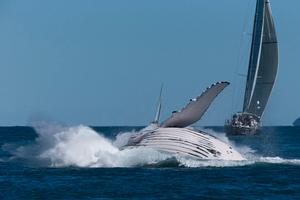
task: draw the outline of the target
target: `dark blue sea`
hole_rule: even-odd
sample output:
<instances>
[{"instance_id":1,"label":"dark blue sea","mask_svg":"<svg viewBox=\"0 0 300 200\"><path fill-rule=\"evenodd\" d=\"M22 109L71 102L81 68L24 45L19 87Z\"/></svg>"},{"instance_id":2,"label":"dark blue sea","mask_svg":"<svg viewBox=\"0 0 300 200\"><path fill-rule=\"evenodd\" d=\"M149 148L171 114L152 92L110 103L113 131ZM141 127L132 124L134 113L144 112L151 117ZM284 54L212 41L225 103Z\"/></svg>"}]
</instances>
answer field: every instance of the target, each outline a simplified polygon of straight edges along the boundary
<instances>
[{"instance_id":1,"label":"dark blue sea","mask_svg":"<svg viewBox=\"0 0 300 200\"><path fill-rule=\"evenodd\" d=\"M66 126L55 124L40 124L33 127L0 127L0 199L153 199L300 199L300 127L265 127L259 135L247 136L225 136L222 127L215 127L205 128L206 131L211 133L230 143L248 159L247 161L202 161L185 158L175 160L168 158L162 153L144 150L119 150L118 148L126 138L143 127L104 127Z\"/></svg>"}]
</instances>

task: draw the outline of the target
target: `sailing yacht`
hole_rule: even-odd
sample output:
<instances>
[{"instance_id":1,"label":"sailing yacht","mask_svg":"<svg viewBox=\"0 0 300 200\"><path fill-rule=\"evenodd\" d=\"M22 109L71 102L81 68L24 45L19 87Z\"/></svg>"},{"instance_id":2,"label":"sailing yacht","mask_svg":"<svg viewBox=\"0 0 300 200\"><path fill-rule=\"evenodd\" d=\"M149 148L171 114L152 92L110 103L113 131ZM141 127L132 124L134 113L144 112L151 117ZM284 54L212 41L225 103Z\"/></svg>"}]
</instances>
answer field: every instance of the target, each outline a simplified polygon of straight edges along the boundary
<instances>
[{"instance_id":1,"label":"sailing yacht","mask_svg":"<svg viewBox=\"0 0 300 200\"><path fill-rule=\"evenodd\" d=\"M243 110L233 115L231 120L227 120L225 124L226 132L232 134L252 134L257 133L261 125L261 119L264 113L265 109L276 79L278 64L278 43L269 0L257 0L252 38L252 42L246 83L246 87L244 97Z\"/></svg>"},{"instance_id":2,"label":"sailing yacht","mask_svg":"<svg viewBox=\"0 0 300 200\"><path fill-rule=\"evenodd\" d=\"M161 92L160 95L160 99L155 119L149 126L129 138L128 143L121 149L129 149L143 147L154 149L161 152L170 154L176 157L177 156L192 157L198 159L234 160L245 160L243 156L232 147L214 136L190 126L192 124L200 120L218 94L224 90L229 84L228 82L219 82L208 87L199 97L190 100L190 102L182 109L178 111L174 111L170 117L161 123L159 122L159 118L161 107Z\"/></svg>"}]
</instances>

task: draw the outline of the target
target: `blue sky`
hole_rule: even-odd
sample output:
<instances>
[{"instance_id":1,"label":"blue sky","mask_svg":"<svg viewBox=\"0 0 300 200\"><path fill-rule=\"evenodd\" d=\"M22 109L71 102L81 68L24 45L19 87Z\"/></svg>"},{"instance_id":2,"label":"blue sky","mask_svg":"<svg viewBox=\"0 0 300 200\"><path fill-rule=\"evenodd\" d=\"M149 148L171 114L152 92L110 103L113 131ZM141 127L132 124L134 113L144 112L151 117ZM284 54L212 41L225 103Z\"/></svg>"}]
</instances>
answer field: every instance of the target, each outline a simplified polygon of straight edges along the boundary
<instances>
[{"instance_id":1,"label":"blue sky","mask_svg":"<svg viewBox=\"0 0 300 200\"><path fill-rule=\"evenodd\" d=\"M246 74L248 61L255 2L254 0L222 0L218 1L204 0L117 0L113 1L107 0L49 0L8 0L0 2L0 70L0 125L25 125L34 120L51 120L74 124L103 125L144 125L153 119L161 82L165 84L162 118L166 118L171 112L184 106L190 98L198 95L208 86L216 81L227 80L232 83L216 100L198 125L222 125L231 114L241 109L245 78L237 74ZM277 81L263 120L264 125L290 125L300 114L299 69L300 36L299 17L300 1L292 0L287 3L281 0L271 0L278 35L280 52L280 63Z\"/></svg>"}]
</instances>

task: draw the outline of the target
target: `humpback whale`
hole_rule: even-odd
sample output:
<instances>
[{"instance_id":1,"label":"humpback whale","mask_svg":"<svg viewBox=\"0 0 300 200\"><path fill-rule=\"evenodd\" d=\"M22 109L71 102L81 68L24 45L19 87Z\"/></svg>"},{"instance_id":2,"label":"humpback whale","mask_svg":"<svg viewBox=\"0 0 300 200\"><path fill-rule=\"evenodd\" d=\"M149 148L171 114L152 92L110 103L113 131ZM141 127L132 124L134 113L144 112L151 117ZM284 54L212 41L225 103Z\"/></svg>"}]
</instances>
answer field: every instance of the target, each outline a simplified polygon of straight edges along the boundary
<instances>
[{"instance_id":1,"label":"humpback whale","mask_svg":"<svg viewBox=\"0 0 300 200\"><path fill-rule=\"evenodd\" d=\"M218 94L224 90L229 84L229 82L217 82L209 87L199 96L194 99L191 99L189 103L182 109L178 111L174 111L170 117L161 123L159 123L159 117L161 109L161 91L160 94L160 99L155 119L149 126L129 138L128 143L122 148L129 148L146 147L170 154L191 157L198 159L205 159L232 160L236 161L245 159L241 154L228 144L214 136L204 131L189 126L200 120Z\"/></svg>"}]
</instances>

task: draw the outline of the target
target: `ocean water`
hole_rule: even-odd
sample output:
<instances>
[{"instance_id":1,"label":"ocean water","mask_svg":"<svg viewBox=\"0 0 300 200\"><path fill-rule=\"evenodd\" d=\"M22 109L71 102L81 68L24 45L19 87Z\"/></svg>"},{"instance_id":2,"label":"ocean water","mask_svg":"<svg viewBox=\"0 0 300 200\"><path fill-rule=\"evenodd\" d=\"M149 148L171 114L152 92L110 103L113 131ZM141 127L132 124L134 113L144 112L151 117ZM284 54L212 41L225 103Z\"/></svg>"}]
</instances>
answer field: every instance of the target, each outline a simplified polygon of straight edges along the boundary
<instances>
[{"instance_id":1,"label":"ocean water","mask_svg":"<svg viewBox=\"0 0 300 200\"><path fill-rule=\"evenodd\" d=\"M130 135L135 133L143 127L89 127L81 125L72 127L55 124L40 123L30 127L0 127L0 199L300 199L300 127L264 127L260 135L248 136L225 136L222 127L209 127L203 128L208 132L231 144L246 157L246 161L233 162L229 161L204 161L177 157L176 159L169 155L149 149L118 150L120 146L125 143Z\"/></svg>"}]
</instances>

